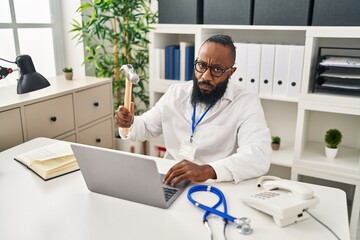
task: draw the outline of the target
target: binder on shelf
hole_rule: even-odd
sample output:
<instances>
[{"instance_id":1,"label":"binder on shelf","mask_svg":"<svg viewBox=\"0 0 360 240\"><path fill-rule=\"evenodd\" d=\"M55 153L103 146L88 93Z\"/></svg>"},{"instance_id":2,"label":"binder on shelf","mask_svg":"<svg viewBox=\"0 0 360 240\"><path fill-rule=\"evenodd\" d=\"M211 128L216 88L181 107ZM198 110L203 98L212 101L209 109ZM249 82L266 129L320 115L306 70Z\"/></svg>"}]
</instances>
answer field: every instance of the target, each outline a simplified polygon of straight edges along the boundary
<instances>
[{"instance_id":1,"label":"binder on shelf","mask_svg":"<svg viewBox=\"0 0 360 240\"><path fill-rule=\"evenodd\" d=\"M176 80L180 80L180 50L179 48L175 48L174 51L174 63L173 61L174 67L174 75L173 79Z\"/></svg>"},{"instance_id":2,"label":"binder on shelf","mask_svg":"<svg viewBox=\"0 0 360 240\"><path fill-rule=\"evenodd\" d=\"M289 65L288 76L287 89L286 94L287 92L287 97L292 98L297 98L300 94L301 83L302 77L303 64L304 54L304 46L298 45L291 45L290 48Z\"/></svg>"},{"instance_id":3,"label":"binder on shelf","mask_svg":"<svg viewBox=\"0 0 360 240\"><path fill-rule=\"evenodd\" d=\"M255 93L259 93L259 84L260 70L261 50L261 44L255 44L252 43L248 44L247 67L246 88L249 91Z\"/></svg>"},{"instance_id":4,"label":"binder on shelf","mask_svg":"<svg viewBox=\"0 0 360 240\"><path fill-rule=\"evenodd\" d=\"M165 50L163 49L156 48L154 52L154 74L155 78L160 79L164 79L165 77L164 68L165 70Z\"/></svg>"},{"instance_id":5,"label":"binder on shelf","mask_svg":"<svg viewBox=\"0 0 360 240\"><path fill-rule=\"evenodd\" d=\"M179 48L179 45L169 45L165 46L165 78L168 79L174 79L175 75L174 74L174 55L175 51L174 50Z\"/></svg>"},{"instance_id":6,"label":"binder on shelf","mask_svg":"<svg viewBox=\"0 0 360 240\"><path fill-rule=\"evenodd\" d=\"M180 80L182 80L183 81L192 79L192 72L190 77L190 79L188 75L186 75L187 71L190 71L189 66L190 65L189 62L190 60L191 66L193 68L194 54L192 50L192 57L191 54L191 49L194 49L194 43L190 42L180 42Z\"/></svg>"},{"instance_id":7,"label":"binder on shelf","mask_svg":"<svg viewBox=\"0 0 360 240\"><path fill-rule=\"evenodd\" d=\"M247 43L234 43L234 44L236 48L236 55L235 66L237 69L232 76L231 81L238 85L241 88L246 88L247 66L247 58L248 52Z\"/></svg>"},{"instance_id":8,"label":"binder on shelf","mask_svg":"<svg viewBox=\"0 0 360 240\"><path fill-rule=\"evenodd\" d=\"M193 79L194 65L195 55L195 51L194 46L187 46L185 50L185 81L191 80Z\"/></svg>"},{"instance_id":9,"label":"binder on shelf","mask_svg":"<svg viewBox=\"0 0 360 240\"><path fill-rule=\"evenodd\" d=\"M286 96L286 89L288 78L289 61L290 49L290 45L276 45L275 56L274 78L273 85L273 96L284 97Z\"/></svg>"},{"instance_id":10,"label":"binder on shelf","mask_svg":"<svg viewBox=\"0 0 360 240\"><path fill-rule=\"evenodd\" d=\"M275 45L271 44L262 44L261 50L261 54L260 75L260 79L259 94L263 96L271 96L272 94L273 82L274 69L275 55Z\"/></svg>"}]
</instances>

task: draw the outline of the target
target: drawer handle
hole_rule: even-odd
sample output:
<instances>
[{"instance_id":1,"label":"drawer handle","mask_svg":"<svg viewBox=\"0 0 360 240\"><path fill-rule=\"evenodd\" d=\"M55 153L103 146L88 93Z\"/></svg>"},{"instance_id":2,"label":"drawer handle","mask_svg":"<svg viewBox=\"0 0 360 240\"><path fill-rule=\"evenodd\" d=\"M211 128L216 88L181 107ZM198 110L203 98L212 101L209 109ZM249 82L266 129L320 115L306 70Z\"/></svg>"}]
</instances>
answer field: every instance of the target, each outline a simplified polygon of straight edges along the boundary
<instances>
[{"instance_id":1,"label":"drawer handle","mask_svg":"<svg viewBox=\"0 0 360 240\"><path fill-rule=\"evenodd\" d=\"M96 107L98 107L99 106L99 102L95 102L92 104Z\"/></svg>"},{"instance_id":2,"label":"drawer handle","mask_svg":"<svg viewBox=\"0 0 360 240\"><path fill-rule=\"evenodd\" d=\"M50 119L51 121L56 122L57 118L56 116L54 116L50 117Z\"/></svg>"},{"instance_id":3,"label":"drawer handle","mask_svg":"<svg viewBox=\"0 0 360 240\"><path fill-rule=\"evenodd\" d=\"M99 143L101 142L101 138L96 138L96 142Z\"/></svg>"}]
</instances>

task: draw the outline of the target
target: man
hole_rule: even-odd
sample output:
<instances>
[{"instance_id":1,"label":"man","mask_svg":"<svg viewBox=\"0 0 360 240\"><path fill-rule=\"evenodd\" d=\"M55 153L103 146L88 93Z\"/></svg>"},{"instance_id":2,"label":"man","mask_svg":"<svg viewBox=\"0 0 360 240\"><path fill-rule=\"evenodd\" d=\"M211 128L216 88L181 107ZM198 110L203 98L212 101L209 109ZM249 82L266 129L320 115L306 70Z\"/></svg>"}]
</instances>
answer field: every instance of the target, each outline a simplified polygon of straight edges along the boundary
<instances>
[{"instance_id":1,"label":"man","mask_svg":"<svg viewBox=\"0 0 360 240\"><path fill-rule=\"evenodd\" d=\"M270 133L266 123L260 101L256 96L238 87L229 80L231 76L236 70L234 66L236 54L232 38L226 35L215 35L206 40L202 45L194 64L194 80L185 83L173 84L151 110L139 116L134 117L133 103L130 112L121 105L114 116L121 136L131 140L143 141L163 134L167 154L167 158L181 161L169 170L164 179L164 183L174 185L185 180L201 182L211 179L218 181L232 181L237 182L262 175L268 171L271 160ZM130 128L129 135L125 137L121 128Z\"/></svg>"}]
</instances>

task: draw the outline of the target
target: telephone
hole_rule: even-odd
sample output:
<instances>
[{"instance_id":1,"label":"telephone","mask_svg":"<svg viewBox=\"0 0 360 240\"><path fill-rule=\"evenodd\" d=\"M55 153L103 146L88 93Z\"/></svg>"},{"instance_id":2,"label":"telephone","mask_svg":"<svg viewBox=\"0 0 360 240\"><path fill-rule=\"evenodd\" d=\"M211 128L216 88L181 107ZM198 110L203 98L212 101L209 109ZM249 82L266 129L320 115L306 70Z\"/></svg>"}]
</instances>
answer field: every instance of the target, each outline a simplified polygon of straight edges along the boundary
<instances>
[{"instance_id":1,"label":"telephone","mask_svg":"<svg viewBox=\"0 0 360 240\"><path fill-rule=\"evenodd\" d=\"M262 187L264 190L257 192L249 197L242 198L242 201L248 205L254 208L272 216L276 225L283 227L310 217L304 210L314 209L319 202L319 199L313 194L313 190L307 186L299 182L282 179L271 176L263 176L259 178L258 187ZM266 180L272 180L270 181L264 181Z\"/></svg>"}]
</instances>

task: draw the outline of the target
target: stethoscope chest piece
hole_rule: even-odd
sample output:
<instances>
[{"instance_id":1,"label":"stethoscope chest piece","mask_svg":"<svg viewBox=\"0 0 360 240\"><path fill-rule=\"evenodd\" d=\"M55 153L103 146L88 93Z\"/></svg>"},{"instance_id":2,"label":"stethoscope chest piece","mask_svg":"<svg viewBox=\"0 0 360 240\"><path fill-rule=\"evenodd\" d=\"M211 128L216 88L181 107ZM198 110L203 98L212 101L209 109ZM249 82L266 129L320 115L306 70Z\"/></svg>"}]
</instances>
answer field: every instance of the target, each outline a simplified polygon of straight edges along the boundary
<instances>
[{"instance_id":1,"label":"stethoscope chest piece","mask_svg":"<svg viewBox=\"0 0 360 240\"><path fill-rule=\"evenodd\" d=\"M250 219L245 217L234 220L236 221L234 222L239 225L237 227L238 232L244 235L250 235L253 231L253 230L250 225Z\"/></svg>"}]
</instances>

